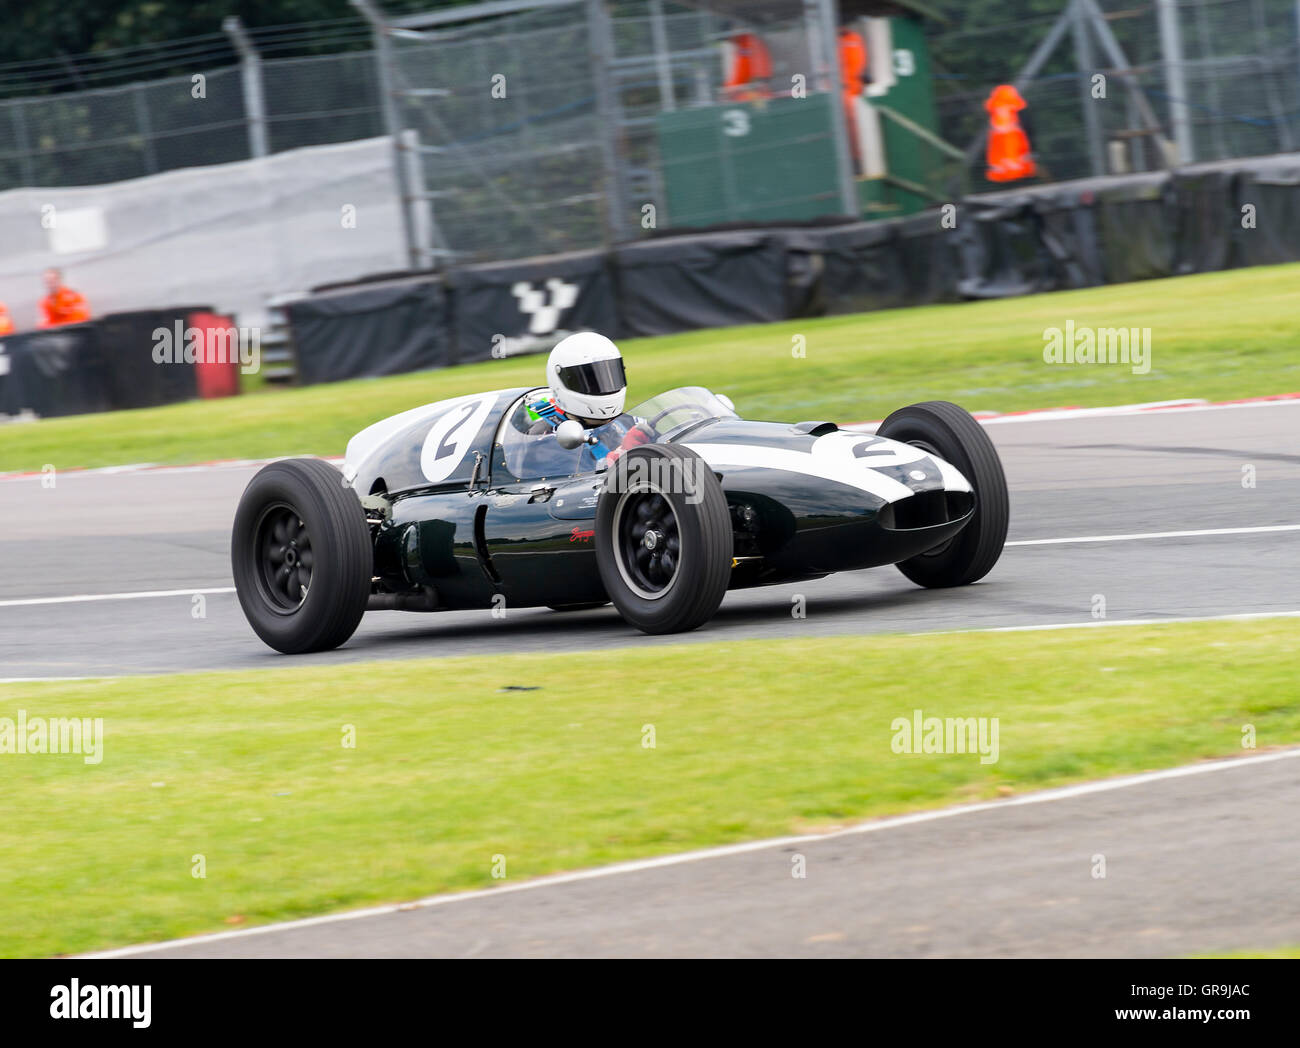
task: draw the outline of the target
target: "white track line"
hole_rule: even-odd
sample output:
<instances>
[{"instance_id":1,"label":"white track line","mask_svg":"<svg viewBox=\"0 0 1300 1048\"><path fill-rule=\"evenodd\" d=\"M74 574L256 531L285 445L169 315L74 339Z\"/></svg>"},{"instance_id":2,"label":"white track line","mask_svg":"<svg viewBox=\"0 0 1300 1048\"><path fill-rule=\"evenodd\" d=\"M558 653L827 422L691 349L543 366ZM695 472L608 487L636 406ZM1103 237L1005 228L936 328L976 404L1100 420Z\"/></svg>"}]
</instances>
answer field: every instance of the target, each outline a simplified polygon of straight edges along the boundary
<instances>
[{"instance_id":1,"label":"white track line","mask_svg":"<svg viewBox=\"0 0 1300 1048\"><path fill-rule=\"evenodd\" d=\"M1300 531L1300 524L1281 525L1141 533L1019 540L1005 543L1005 547L1016 547L1084 543L1094 543L1174 538L1181 538L1247 534L1271 533Z\"/></svg>"},{"instance_id":2,"label":"white track line","mask_svg":"<svg viewBox=\"0 0 1300 1048\"><path fill-rule=\"evenodd\" d=\"M1272 532L1300 532L1300 524L1271 524L1261 528L1207 528L1191 532L1144 532L1133 534L1082 534L1065 538L1022 538L1005 546L1059 546L1083 542L1133 542L1150 538L1201 538L1223 534L1264 534ZM190 597L196 594L235 593L235 586L218 586L212 589L157 589L137 590L127 593L82 593L72 597L32 597L14 601L0 601L0 607L30 607L38 605L75 605L92 601L134 601L154 597Z\"/></svg>"},{"instance_id":3,"label":"white track line","mask_svg":"<svg viewBox=\"0 0 1300 1048\"><path fill-rule=\"evenodd\" d=\"M0 601L0 607L17 607L107 601L172 597L183 596L225 594L234 593L235 587L220 587L218 588L202 588L148 591L134 591L119 593L74 595L59 597L20 599Z\"/></svg>"},{"instance_id":4,"label":"white track line","mask_svg":"<svg viewBox=\"0 0 1300 1048\"><path fill-rule=\"evenodd\" d=\"M1195 412L1266 408L1283 406L1300 407L1300 399L1278 399L1220 403L1209 403L1201 401L1186 401L1154 402L1147 404L1121 405L1109 407L1049 410L975 417L983 424L1004 424L1011 423L1068 421L1078 419L1109 418L1119 416L1157 416Z\"/></svg>"},{"instance_id":5,"label":"white track line","mask_svg":"<svg viewBox=\"0 0 1300 1048\"><path fill-rule=\"evenodd\" d=\"M408 903L387 905L175 940L126 947L82 955L76 959L103 959L127 957L153 951L218 942L435 907L480 900L505 894L530 891L755 852L867 834L1006 808L1054 802L1168 780L1299 758L1300 747L1251 756L1213 761L1041 791L1009 799L975 803L884 818L831 832L774 838L628 862L574 872L541 877L512 885L428 897Z\"/></svg>"},{"instance_id":6,"label":"white track line","mask_svg":"<svg viewBox=\"0 0 1300 1048\"><path fill-rule=\"evenodd\" d=\"M129 475L138 474L163 477L179 473L195 473L260 468L276 461L283 461L286 457L281 458L229 460L181 465L137 463L114 466L85 468L72 467L58 472L59 479ZM37 471L0 473L0 482L19 481L39 481L44 475ZM333 465L342 466L344 458L336 456L316 456Z\"/></svg>"},{"instance_id":7,"label":"white track line","mask_svg":"<svg viewBox=\"0 0 1300 1048\"><path fill-rule=\"evenodd\" d=\"M1085 408L1044 409L1002 414L977 411L976 419L983 424L1066 421L1074 419L1105 418L1120 415L1159 415L1189 412L1263 408L1283 406L1300 407L1300 398L1280 399L1259 398L1225 402L1207 402L1202 398ZM83 469L74 468L62 472L59 477L110 475L140 472L161 475L179 472L194 472L259 467L279 459L229 460L182 465L140 463ZM38 480L42 475L37 471L0 472L0 482ZM881 420L841 424L842 430L873 432ZM337 456L324 458L329 462L341 466L343 459Z\"/></svg>"},{"instance_id":8,"label":"white track line","mask_svg":"<svg viewBox=\"0 0 1300 1048\"><path fill-rule=\"evenodd\" d=\"M884 633L870 635L879 637L930 637L944 635L977 634L996 632L1033 632L1115 627L1133 627L1220 622L1244 622L1264 620L1300 618L1300 608L1259 612L1235 613L1207 616L1176 616L1160 618L1108 620L1088 620L1022 625L973 627L953 630L926 630L894 634ZM155 675L150 673L78 676L28 677L0 678L0 685L37 683L120 680ZM236 670L189 668L164 671L167 675L202 674L240 672Z\"/></svg>"},{"instance_id":9,"label":"white track line","mask_svg":"<svg viewBox=\"0 0 1300 1048\"><path fill-rule=\"evenodd\" d=\"M957 630L940 630L906 634L900 636L932 636L940 634L962 634L971 633L1051 631L1090 628L1147 626L1173 624L1245 621L1291 618L1300 618L1300 609L1260 612L1236 613L1208 616L1179 616L1164 618L1110 620L1089 620L1055 623L973 628Z\"/></svg>"},{"instance_id":10,"label":"white track line","mask_svg":"<svg viewBox=\"0 0 1300 1048\"><path fill-rule=\"evenodd\" d=\"M120 675L100 676L63 676L41 677L14 677L0 678L0 685L60 682L108 681L123 679Z\"/></svg>"},{"instance_id":11,"label":"white track line","mask_svg":"<svg viewBox=\"0 0 1300 1048\"><path fill-rule=\"evenodd\" d=\"M1277 407L1281 406L1300 407L1300 398L1268 400L1248 400L1239 402L1213 403L1197 400L1158 402L1088 408L1045 409L1003 414L976 410L973 417L984 426L990 425L1101 419L1116 417L1156 416L1196 412ZM841 429L850 431L875 432L882 420L872 420L841 425Z\"/></svg>"},{"instance_id":12,"label":"white track line","mask_svg":"<svg viewBox=\"0 0 1300 1048\"><path fill-rule=\"evenodd\" d=\"M1245 534L1274 533L1300 531L1300 524L1284 525L1111 535L1066 537L1010 541L1005 544L1007 548L1014 547L1144 540L1153 539L1199 537ZM203 588L74 595L59 597L0 600L0 608L108 601L235 593L234 587Z\"/></svg>"}]
</instances>

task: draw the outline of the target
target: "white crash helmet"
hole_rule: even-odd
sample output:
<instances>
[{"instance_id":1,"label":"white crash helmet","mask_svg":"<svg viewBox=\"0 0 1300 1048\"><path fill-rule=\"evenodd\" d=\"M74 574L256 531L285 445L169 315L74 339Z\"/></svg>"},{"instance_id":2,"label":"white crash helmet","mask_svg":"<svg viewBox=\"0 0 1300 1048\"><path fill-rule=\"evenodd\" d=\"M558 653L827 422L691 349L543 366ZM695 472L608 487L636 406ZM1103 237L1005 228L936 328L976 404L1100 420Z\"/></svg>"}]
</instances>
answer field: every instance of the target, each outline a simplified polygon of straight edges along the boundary
<instances>
[{"instance_id":1,"label":"white crash helmet","mask_svg":"<svg viewBox=\"0 0 1300 1048\"><path fill-rule=\"evenodd\" d=\"M626 393L625 369L620 351L610 339L595 332L580 332L568 336L558 343L551 352L547 364L547 380L556 405L568 416L592 424L601 424L615 418L623 412Z\"/></svg>"}]
</instances>

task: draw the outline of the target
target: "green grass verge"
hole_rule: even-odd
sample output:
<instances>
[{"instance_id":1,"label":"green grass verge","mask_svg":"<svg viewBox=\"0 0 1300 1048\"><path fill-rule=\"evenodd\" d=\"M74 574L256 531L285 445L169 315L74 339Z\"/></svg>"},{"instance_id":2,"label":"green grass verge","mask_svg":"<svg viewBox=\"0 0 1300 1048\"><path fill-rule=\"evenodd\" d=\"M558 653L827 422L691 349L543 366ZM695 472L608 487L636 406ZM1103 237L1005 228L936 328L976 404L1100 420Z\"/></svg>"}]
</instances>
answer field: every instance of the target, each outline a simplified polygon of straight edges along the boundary
<instances>
[{"instance_id":1,"label":"green grass verge","mask_svg":"<svg viewBox=\"0 0 1300 1048\"><path fill-rule=\"evenodd\" d=\"M1300 946L1286 946L1266 949L1249 949L1193 955L1195 959L1300 959Z\"/></svg>"},{"instance_id":2,"label":"green grass verge","mask_svg":"<svg viewBox=\"0 0 1300 1048\"><path fill-rule=\"evenodd\" d=\"M699 384L730 394L744 417L796 421L815 417L847 422L881 417L906 403L935 398L954 400L971 410L1109 404L1191 397L1220 399L1300 390L1294 319L1299 265L1225 272L996 301L916 308L692 333L625 343L632 402L678 385ZM352 433L388 414L437 399L489 389L542 383L543 361L537 356L406 375L285 391L268 389L240 398L0 427L0 472L147 462L173 463L300 454L339 455ZM1152 328L1153 362L1149 375L1136 375L1126 366L1046 365L1042 358L1044 328L1061 327L1071 318L1077 326ZM792 339L806 338L806 358L792 357Z\"/></svg>"},{"instance_id":3,"label":"green grass verge","mask_svg":"<svg viewBox=\"0 0 1300 1048\"><path fill-rule=\"evenodd\" d=\"M175 936L492 884L493 856L505 856L508 879L829 826L869 817L1242 753L1242 726L1253 723L1260 747L1300 741L1295 622L1275 620L1060 632L745 641L605 651L598 677L574 672L572 655L528 655L0 686L0 715L104 717L106 737L102 764L87 766L79 755L0 755L5 817L0 823L0 896L11 902L0 928L0 955L52 954ZM999 761L983 765L975 755L897 755L890 722L919 706L930 716L999 718ZM195 855L205 857L206 879L190 875ZM355 726L356 748L342 747L344 725ZM646 725L654 727L655 748L642 746ZM505 685L535 685L540 691L502 691Z\"/></svg>"}]
</instances>

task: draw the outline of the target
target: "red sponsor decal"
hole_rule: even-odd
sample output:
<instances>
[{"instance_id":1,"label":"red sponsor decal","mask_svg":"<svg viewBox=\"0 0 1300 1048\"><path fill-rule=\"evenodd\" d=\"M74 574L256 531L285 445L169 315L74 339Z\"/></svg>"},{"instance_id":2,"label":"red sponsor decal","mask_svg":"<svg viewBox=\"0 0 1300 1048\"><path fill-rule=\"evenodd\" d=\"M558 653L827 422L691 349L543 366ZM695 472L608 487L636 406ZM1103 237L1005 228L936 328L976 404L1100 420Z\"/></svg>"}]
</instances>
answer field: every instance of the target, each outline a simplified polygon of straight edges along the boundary
<instances>
[{"instance_id":1,"label":"red sponsor decal","mask_svg":"<svg viewBox=\"0 0 1300 1048\"><path fill-rule=\"evenodd\" d=\"M594 536L594 529L589 529L585 530L578 527L574 527L571 533L570 542L583 542L590 541Z\"/></svg>"}]
</instances>

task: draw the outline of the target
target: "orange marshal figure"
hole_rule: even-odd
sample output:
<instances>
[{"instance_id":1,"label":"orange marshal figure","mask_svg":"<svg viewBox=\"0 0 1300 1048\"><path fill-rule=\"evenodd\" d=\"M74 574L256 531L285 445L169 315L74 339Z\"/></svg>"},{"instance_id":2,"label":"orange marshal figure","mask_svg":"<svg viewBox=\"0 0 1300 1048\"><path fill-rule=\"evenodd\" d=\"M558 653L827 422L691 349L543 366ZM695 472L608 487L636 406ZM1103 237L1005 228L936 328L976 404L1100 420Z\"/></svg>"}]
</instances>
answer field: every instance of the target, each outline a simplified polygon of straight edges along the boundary
<instances>
[{"instance_id":1,"label":"orange marshal figure","mask_svg":"<svg viewBox=\"0 0 1300 1048\"><path fill-rule=\"evenodd\" d=\"M1038 173L1031 154L1028 136L1021 123L1020 114L1026 107L1025 101L1013 85L1004 84L996 87L984 105L990 116L990 124L987 151L987 177L990 181L1005 182L1031 177Z\"/></svg>"},{"instance_id":2,"label":"orange marshal figure","mask_svg":"<svg viewBox=\"0 0 1300 1048\"><path fill-rule=\"evenodd\" d=\"M90 309L84 297L79 293L63 285L61 271L55 268L45 270L44 280L48 295L39 303L40 315L39 327L45 328L88 321L90 317Z\"/></svg>"}]
</instances>

